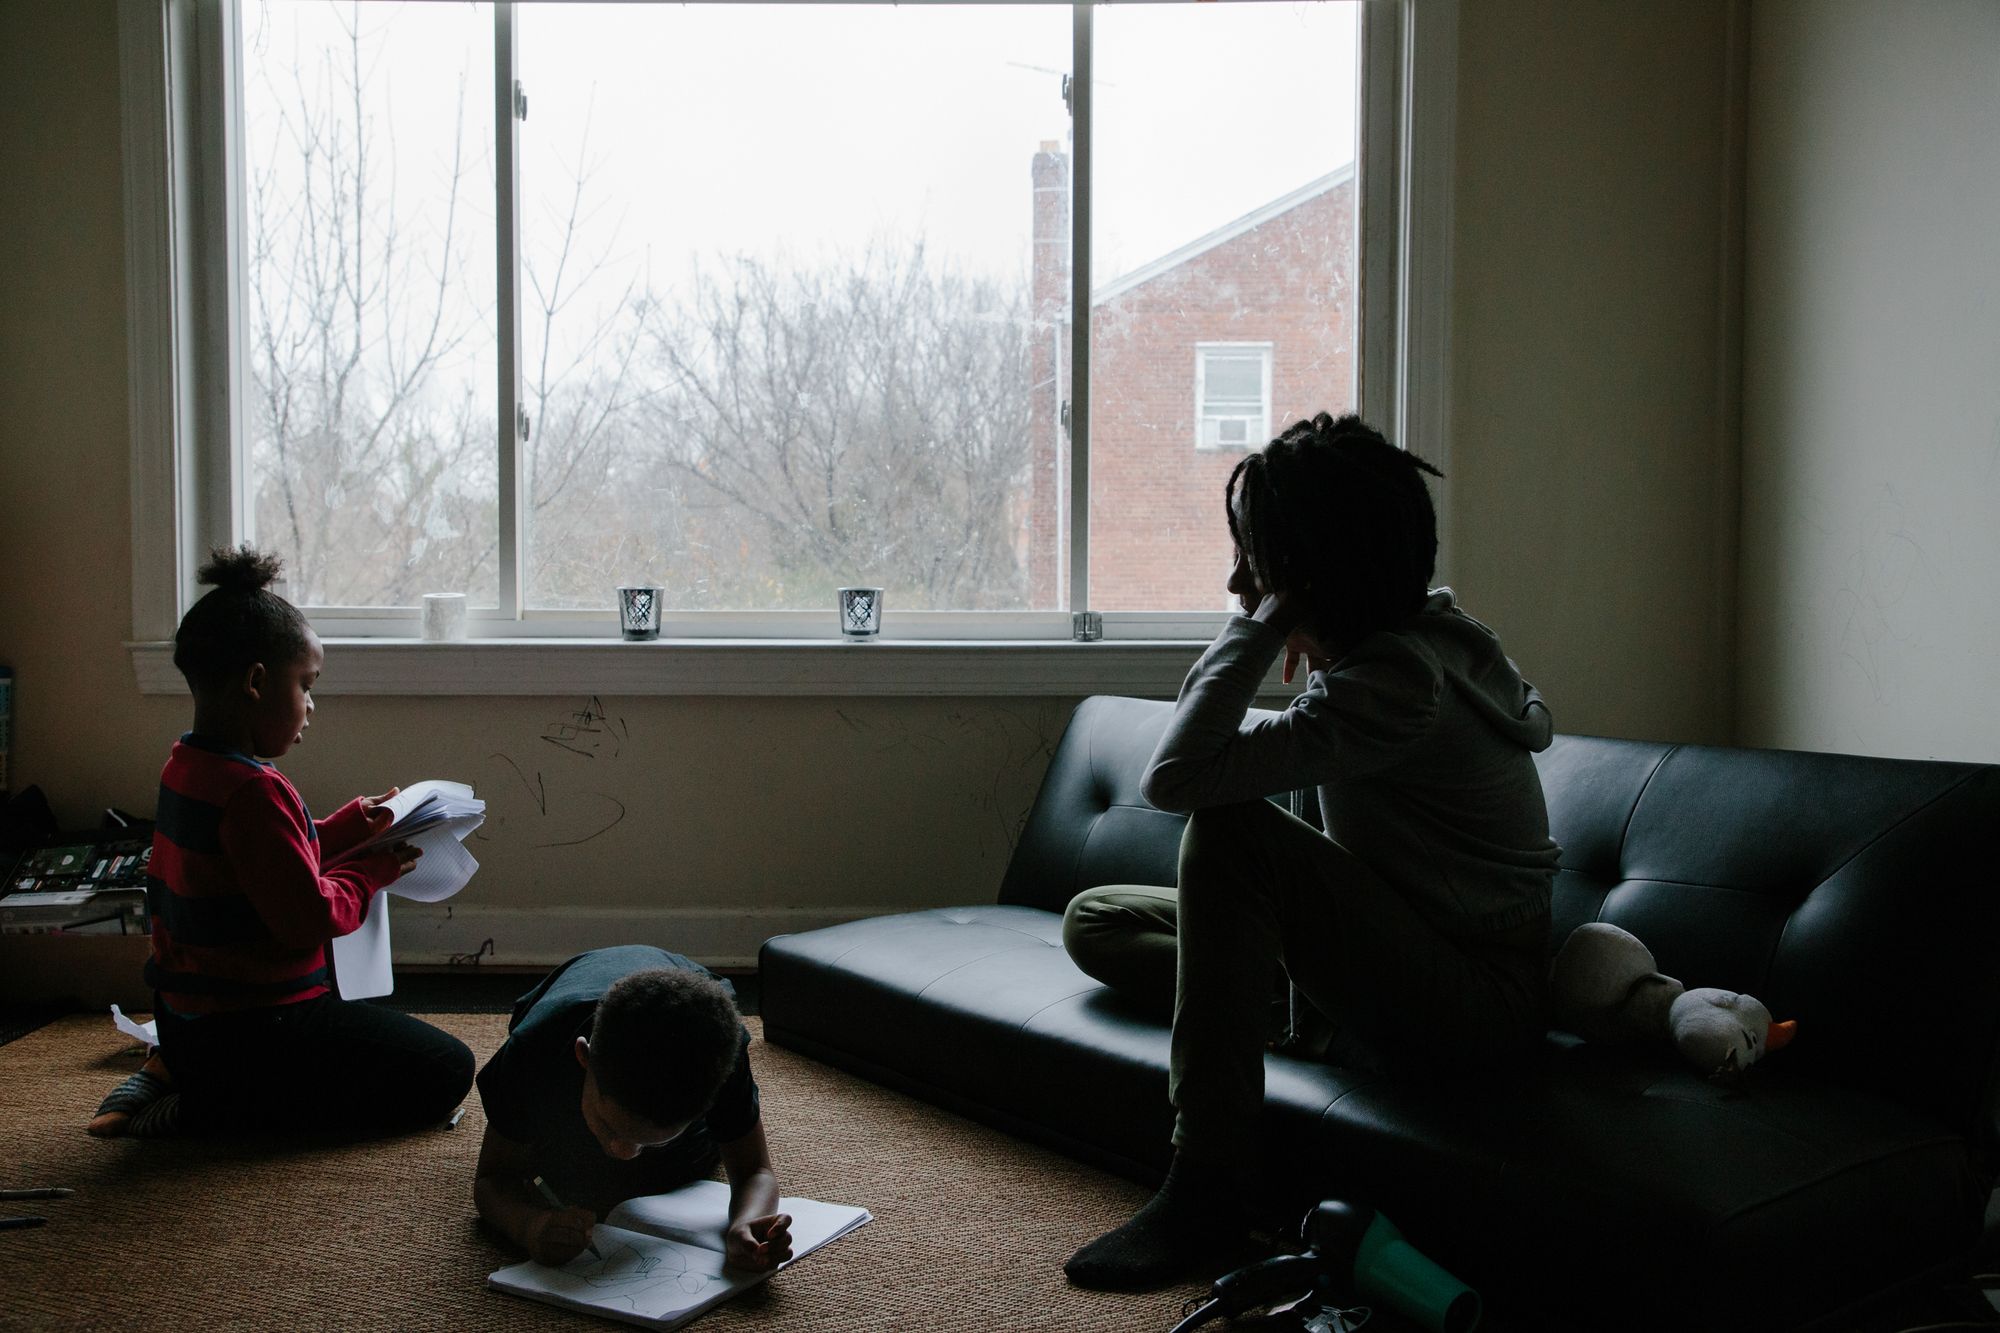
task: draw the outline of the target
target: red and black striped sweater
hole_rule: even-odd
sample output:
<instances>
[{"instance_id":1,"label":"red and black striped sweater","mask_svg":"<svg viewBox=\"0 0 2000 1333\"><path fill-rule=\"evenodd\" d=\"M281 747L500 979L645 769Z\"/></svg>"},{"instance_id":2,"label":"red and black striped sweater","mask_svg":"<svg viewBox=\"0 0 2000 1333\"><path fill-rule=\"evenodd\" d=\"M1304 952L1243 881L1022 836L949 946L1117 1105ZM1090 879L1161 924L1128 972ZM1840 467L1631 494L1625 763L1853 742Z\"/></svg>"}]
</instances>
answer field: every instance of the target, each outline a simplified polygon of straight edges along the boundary
<instances>
[{"instance_id":1,"label":"red and black striped sweater","mask_svg":"<svg viewBox=\"0 0 2000 1333\"><path fill-rule=\"evenodd\" d=\"M398 860L385 849L326 871L321 863L364 840L369 826L358 799L316 822L296 790L274 767L190 733L175 745L162 772L148 887L152 950L145 976L167 1008L182 1015L199 1015L302 1001L327 993L326 944L360 926L374 892L398 878Z\"/></svg>"}]
</instances>

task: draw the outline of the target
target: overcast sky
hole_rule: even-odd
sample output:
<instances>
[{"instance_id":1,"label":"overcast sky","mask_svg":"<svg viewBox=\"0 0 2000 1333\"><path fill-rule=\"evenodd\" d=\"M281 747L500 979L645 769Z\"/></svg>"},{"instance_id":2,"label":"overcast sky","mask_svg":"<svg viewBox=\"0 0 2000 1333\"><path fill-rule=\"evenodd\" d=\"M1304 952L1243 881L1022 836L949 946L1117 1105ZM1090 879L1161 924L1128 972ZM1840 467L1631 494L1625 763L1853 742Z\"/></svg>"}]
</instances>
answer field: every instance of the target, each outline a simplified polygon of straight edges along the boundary
<instances>
[{"instance_id":1,"label":"overcast sky","mask_svg":"<svg viewBox=\"0 0 2000 1333\"><path fill-rule=\"evenodd\" d=\"M1060 77L1071 68L1072 10L1061 4L519 4L518 65L530 99L521 152L523 250L547 283L579 171L585 180L576 254L602 267L567 312L570 328L590 328L635 278L667 290L697 261L742 254L798 262L922 236L931 254L1000 278L1025 277L1029 248L1031 156L1046 141L1069 146ZM1099 286L1353 159L1358 5L1264 2L1104 5L1095 10L1095 277ZM290 189L285 127L297 100L292 69L329 84L324 65L358 12L366 70L364 107L379 165L393 158L396 218L405 243L434 241L444 228L444 183L455 144L465 163L457 231L468 305L492 308L492 6L455 0L352 6L321 0L247 0L243 15L248 151L254 168Z\"/></svg>"},{"instance_id":2,"label":"overcast sky","mask_svg":"<svg viewBox=\"0 0 2000 1333\"><path fill-rule=\"evenodd\" d=\"M1044 140L1067 144L1069 121L1060 98L1060 75L1071 66L1071 10L1062 4L678 5L549 3L519 5L519 66L531 100L522 135L523 224L531 252L554 242L577 170L587 173L587 248L671 277L689 255L855 248L875 236L924 236L932 247L990 272L1018 271L1027 258L1030 157ZM1096 10L1096 274L1108 280L1353 159L1356 5L1339 3L1116 4ZM373 129L394 134L400 209L412 211L448 156L464 87L464 132L478 187L468 205L490 219L491 6L454 0L360 6ZM278 103L258 73L288 79L294 50L311 63L352 11L320 0L251 0L244 12L253 155L263 160Z\"/></svg>"}]
</instances>

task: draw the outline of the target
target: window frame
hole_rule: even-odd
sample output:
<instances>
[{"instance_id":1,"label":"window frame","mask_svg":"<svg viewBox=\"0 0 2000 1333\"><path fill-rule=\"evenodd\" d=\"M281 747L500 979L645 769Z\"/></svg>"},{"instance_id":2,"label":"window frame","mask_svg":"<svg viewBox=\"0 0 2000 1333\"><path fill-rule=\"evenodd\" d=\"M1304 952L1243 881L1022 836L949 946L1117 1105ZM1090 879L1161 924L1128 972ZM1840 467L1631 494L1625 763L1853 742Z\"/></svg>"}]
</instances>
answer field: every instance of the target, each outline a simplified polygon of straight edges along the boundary
<instances>
[{"instance_id":1,"label":"window frame","mask_svg":"<svg viewBox=\"0 0 2000 1333\"><path fill-rule=\"evenodd\" d=\"M241 309L241 159L232 109L241 98L235 0L119 0L131 410L132 656L142 693L181 693L169 642L183 608L192 603L201 551L235 540L245 508L238 442ZM631 694L1173 694L1192 655L1218 630L1226 612L1099 612L1101 640L1076 642L1074 611L897 612L891 590L885 638L860 646L839 639L833 613L729 611L668 614L659 641L621 644L612 611L474 611L464 644L420 643L418 608L312 608L312 620L329 646L328 693L475 695L600 690ZM1442 467L1447 436L1450 199L1458 0L1365 0L1361 15L1362 102L1358 114L1359 409L1397 439L1419 437ZM1089 181L1091 21L1099 0L997 0L1002 3L1067 3L1072 11L1076 180ZM1077 246L1073 274L1071 432L1088 442L1089 248ZM500 401L517 399L518 306L509 288L518 233L506 190L497 221L502 307ZM512 2L496 0L495 123L514 127ZM1068 531L1071 607L1087 611L1088 506L1072 504ZM516 468L502 468L501 514L520 545ZM1089 495L1088 448L1070 449L1069 495ZM518 558L501 563L501 607L518 601ZM1089 190L1080 184L1072 208L1073 235L1089 236ZM496 170L517 174L516 145L499 136ZM1440 487L1441 571L1449 548L1445 490Z\"/></svg>"},{"instance_id":2,"label":"window frame","mask_svg":"<svg viewBox=\"0 0 2000 1333\"><path fill-rule=\"evenodd\" d=\"M1269 438L1272 412L1272 380L1275 343L1265 341L1202 341L1195 344L1196 365L1195 382L1195 446L1198 451L1211 453L1244 452L1259 446ZM1205 440L1205 427L1210 417L1207 380L1211 356L1234 356L1248 361L1250 353L1256 353L1259 374L1258 429L1242 443L1222 441L1211 443Z\"/></svg>"}]
</instances>

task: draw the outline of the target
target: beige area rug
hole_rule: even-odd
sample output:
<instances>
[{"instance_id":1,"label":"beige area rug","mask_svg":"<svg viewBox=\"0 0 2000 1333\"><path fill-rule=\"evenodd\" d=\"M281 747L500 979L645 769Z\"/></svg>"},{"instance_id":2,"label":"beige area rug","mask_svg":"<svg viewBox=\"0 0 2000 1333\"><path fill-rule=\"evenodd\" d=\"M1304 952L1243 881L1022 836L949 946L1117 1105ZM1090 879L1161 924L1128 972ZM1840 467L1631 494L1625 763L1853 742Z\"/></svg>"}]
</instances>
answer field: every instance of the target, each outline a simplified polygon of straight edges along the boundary
<instances>
[{"instance_id":1,"label":"beige area rug","mask_svg":"<svg viewBox=\"0 0 2000 1333\"><path fill-rule=\"evenodd\" d=\"M606 1329L620 1326L487 1290L484 1275L516 1257L475 1226L470 1183L484 1121L475 1090L460 1125L385 1142L335 1147L91 1139L82 1128L100 1098L139 1063L108 1017L69 1017L0 1048L0 1186L70 1185L73 1198L0 1206L0 1213L33 1212L49 1217L45 1227L0 1232L0 1329L247 1329ZM1067 1286L1059 1266L1077 1245L1126 1217L1147 1195L1142 1188L764 1043L754 1018L752 1057L783 1190L869 1208L876 1220L697 1322L703 1333L750 1329L1165 1333L1200 1286L1143 1296L1096 1295ZM504 1015L430 1015L485 1059L505 1036Z\"/></svg>"}]
</instances>

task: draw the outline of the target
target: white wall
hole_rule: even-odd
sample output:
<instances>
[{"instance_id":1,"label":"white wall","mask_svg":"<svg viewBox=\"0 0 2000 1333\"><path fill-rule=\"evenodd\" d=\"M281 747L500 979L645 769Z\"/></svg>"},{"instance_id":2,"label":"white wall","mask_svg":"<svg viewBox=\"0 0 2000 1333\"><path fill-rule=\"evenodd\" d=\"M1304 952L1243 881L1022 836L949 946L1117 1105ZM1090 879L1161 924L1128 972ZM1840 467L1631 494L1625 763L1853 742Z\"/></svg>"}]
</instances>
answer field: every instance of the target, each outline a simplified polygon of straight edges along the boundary
<instances>
[{"instance_id":1,"label":"white wall","mask_svg":"<svg viewBox=\"0 0 2000 1333\"><path fill-rule=\"evenodd\" d=\"M1677 741L1728 741L1735 506L1735 360L1738 115L1731 60L1740 60L1740 7L1724 3L1586 3L1579 0L1467 0L1462 7L1455 214L1451 577L1469 610L1494 626L1525 672L1546 694L1560 730Z\"/></svg>"},{"instance_id":2,"label":"white wall","mask_svg":"<svg viewBox=\"0 0 2000 1333\"><path fill-rule=\"evenodd\" d=\"M1988 761L2000 760L2000 624L1992 583L2000 568L2000 7L1989 0L1757 0L1752 20L1747 190L1744 465L1738 692L1741 739L1748 744Z\"/></svg>"}]
</instances>

